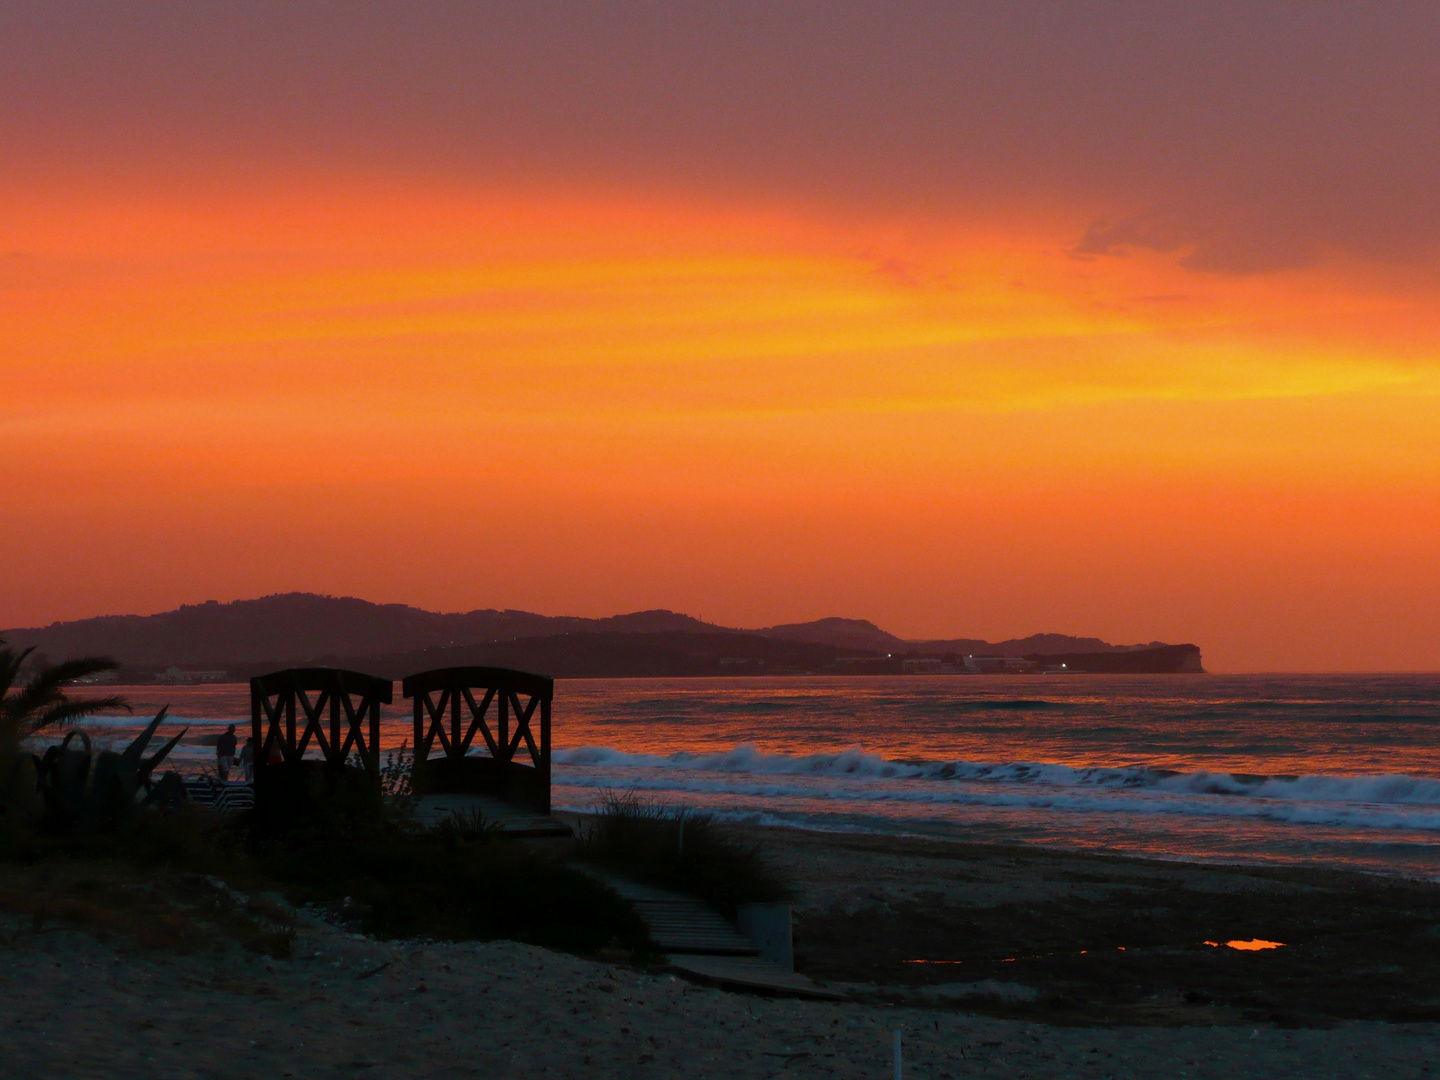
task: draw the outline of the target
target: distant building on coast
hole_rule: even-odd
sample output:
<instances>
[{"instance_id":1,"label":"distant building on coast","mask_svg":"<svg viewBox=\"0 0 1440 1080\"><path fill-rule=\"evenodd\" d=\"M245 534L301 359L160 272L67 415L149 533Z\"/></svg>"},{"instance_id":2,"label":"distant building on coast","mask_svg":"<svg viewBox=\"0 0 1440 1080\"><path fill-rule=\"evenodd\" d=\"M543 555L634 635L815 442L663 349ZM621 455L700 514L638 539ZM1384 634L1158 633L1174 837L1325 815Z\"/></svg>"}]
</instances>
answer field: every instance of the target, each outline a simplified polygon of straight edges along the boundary
<instances>
[{"instance_id":1,"label":"distant building on coast","mask_svg":"<svg viewBox=\"0 0 1440 1080\"><path fill-rule=\"evenodd\" d=\"M719 667L733 671L737 670L744 671L754 671L763 672L765 665L764 659L757 657L719 657L718 662Z\"/></svg>"},{"instance_id":2,"label":"distant building on coast","mask_svg":"<svg viewBox=\"0 0 1440 1080\"><path fill-rule=\"evenodd\" d=\"M882 656L840 656L835 659L835 670L848 675L877 674L898 674L901 670L901 662L889 654Z\"/></svg>"},{"instance_id":3,"label":"distant building on coast","mask_svg":"<svg viewBox=\"0 0 1440 1080\"><path fill-rule=\"evenodd\" d=\"M903 659L902 664L902 671L906 674L953 674L962 673L964 669L957 667L941 658L925 657Z\"/></svg>"},{"instance_id":4,"label":"distant building on coast","mask_svg":"<svg viewBox=\"0 0 1440 1080\"><path fill-rule=\"evenodd\" d=\"M155 673L154 678L157 683L172 684L191 684L211 682L223 682L229 673L225 670L183 670L177 666L172 666L165 671Z\"/></svg>"},{"instance_id":5,"label":"distant building on coast","mask_svg":"<svg viewBox=\"0 0 1440 1080\"><path fill-rule=\"evenodd\" d=\"M963 659L966 672L988 674L1030 673L1039 669L1038 661L1022 657L1004 656L980 656L968 655Z\"/></svg>"}]
</instances>

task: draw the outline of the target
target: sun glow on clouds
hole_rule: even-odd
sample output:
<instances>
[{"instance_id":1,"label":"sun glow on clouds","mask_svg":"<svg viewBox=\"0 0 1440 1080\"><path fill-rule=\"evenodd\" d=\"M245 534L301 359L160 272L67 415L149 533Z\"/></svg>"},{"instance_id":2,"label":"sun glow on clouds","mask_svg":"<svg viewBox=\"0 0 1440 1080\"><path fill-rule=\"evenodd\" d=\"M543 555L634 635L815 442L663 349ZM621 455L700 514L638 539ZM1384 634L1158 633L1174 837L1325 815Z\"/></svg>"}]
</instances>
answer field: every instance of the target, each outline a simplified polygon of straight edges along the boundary
<instances>
[{"instance_id":1,"label":"sun glow on clouds","mask_svg":"<svg viewBox=\"0 0 1440 1080\"><path fill-rule=\"evenodd\" d=\"M1423 281L1388 279L1373 267L1322 262L1316 268L1242 277L1200 273L1180 253L1075 254L1084 213L1036 212L1009 221L827 218L785 210L638 198L328 183L158 197L10 191L0 211L0 319L10 400L25 406L0 415L0 451L68 498L108 499L185 518L190 507L255 499L257 492L301 491L310 500L327 485L391 485L412 492L454 485L644 507L734 540L735 515L780 512L795 518L763 555L783 563L812 543L819 519L874 536L874 520L901 507L919 508L934 529L965 530L970 543L1045 546L1006 506L1017 489L1072 531L1067 545L1091 560L1108 547L1130 558L1158 535L1134 492L1202 479L1206 489L1260 502L1277 478L1305 497L1382 483L1424 493L1431 509L1438 469L1436 345L1440 315ZM337 588L423 603L423 582L377 569L362 543ZM795 615L829 614L841 566L818 566ZM683 607L704 570L675 571L668 596L634 598ZM273 587L315 587L264 570L275 554L256 555L242 579ZM506 574L543 573L563 551L510 554ZM626 531L589 520L586 543L634 551ZM1188 512L1226 516L1221 496L1197 495ZM411 537L411 562L439 557L431 535ZM476 594L451 605L527 602L521 587L512 597ZM41 531L45 484L4 491L34 501ZM933 632L985 632L935 612ZM1326 559L1332 521L1313 522Z\"/></svg>"},{"instance_id":2,"label":"sun glow on clouds","mask_svg":"<svg viewBox=\"0 0 1440 1080\"><path fill-rule=\"evenodd\" d=\"M1433 366L1314 329L1413 316L1394 298L1318 272L1263 279L1206 278L1158 255L1089 261L1069 255L1066 232L952 225L924 232L905 223L809 222L798 217L595 201L471 197L416 191L357 193L319 191L163 205L11 203L3 300L12 368L26 374L25 391L55 403L54 423L140 422L113 409L113 395L131 396L144 409L275 407L275 399L368 402L378 423L470 417L478 409L638 421L780 415L1031 409L1130 399L1227 400L1435 387ZM85 410L86 387L105 391Z\"/></svg>"}]
</instances>

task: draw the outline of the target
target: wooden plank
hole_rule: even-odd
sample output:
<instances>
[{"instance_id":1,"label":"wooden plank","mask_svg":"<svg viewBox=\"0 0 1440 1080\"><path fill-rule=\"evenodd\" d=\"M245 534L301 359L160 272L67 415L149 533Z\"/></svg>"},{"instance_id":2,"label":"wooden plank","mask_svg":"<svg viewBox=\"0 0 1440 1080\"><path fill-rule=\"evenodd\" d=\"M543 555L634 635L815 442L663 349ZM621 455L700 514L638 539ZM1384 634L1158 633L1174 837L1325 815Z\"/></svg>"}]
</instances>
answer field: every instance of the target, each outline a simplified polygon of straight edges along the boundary
<instances>
[{"instance_id":1,"label":"wooden plank","mask_svg":"<svg viewBox=\"0 0 1440 1080\"><path fill-rule=\"evenodd\" d=\"M718 956L671 954L667 970L695 982L743 992L756 992L821 1000L845 1000L845 995L816 983L805 975L784 969L777 963L757 957Z\"/></svg>"},{"instance_id":2,"label":"wooden plank","mask_svg":"<svg viewBox=\"0 0 1440 1080\"><path fill-rule=\"evenodd\" d=\"M472 720L460 750L457 756L463 756L468 752L477 729L482 733L488 749L492 757L496 757L496 743L485 720L485 716L496 694L495 688L489 687L478 707L475 701L470 687L461 687L463 696L471 712Z\"/></svg>"}]
</instances>

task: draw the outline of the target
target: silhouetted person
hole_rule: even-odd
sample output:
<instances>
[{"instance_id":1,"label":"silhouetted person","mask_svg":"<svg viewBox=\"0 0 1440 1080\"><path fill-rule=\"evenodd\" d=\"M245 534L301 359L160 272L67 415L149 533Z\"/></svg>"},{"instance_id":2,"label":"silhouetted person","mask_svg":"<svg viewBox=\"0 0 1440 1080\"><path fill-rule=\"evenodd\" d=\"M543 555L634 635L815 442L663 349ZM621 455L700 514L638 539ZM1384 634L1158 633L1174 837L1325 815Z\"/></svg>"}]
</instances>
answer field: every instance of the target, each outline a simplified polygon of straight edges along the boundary
<instances>
[{"instance_id":1,"label":"silhouetted person","mask_svg":"<svg viewBox=\"0 0 1440 1080\"><path fill-rule=\"evenodd\" d=\"M253 736L247 738L239 753L239 761L243 770L245 782L250 783L254 782L255 756L255 744Z\"/></svg>"},{"instance_id":2,"label":"silhouetted person","mask_svg":"<svg viewBox=\"0 0 1440 1080\"><path fill-rule=\"evenodd\" d=\"M231 723L216 743L216 766L219 777L222 782L228 782L229 771L236 758L237 738L235 725Z\"/></svg>"}]
</instances>

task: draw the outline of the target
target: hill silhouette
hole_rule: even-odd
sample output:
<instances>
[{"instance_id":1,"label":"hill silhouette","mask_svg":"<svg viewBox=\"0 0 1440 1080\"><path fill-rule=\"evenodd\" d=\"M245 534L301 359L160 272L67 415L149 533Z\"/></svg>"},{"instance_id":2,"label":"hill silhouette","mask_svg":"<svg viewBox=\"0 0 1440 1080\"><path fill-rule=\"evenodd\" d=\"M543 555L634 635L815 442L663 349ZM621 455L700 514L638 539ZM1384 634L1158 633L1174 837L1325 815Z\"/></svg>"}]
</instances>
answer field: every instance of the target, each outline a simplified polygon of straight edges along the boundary
<instances>
[{"instance_id":1,"label":"hill silhouette","mask_svg":"<svg viewBox=\"0 0 1440 1080\"><path fill-rule=\"evenodd\" d=\"M902 639L865 620L835 617L752 630L718 626L662 608L598 618L544 615L516 610L480 609L462 613L437 613L402 604L376 604L359 598L287 593L222 604L212 601L151 615L114 615L0 632L13 646L34 646L43 657L115 656L129 677L143 677L170 667L224 669L233 677L255 670L308 663L334 662L434 666L456 663L498 663L563 675L688 674L827 670L840 656L1099 656L1159 646L1117 646L1095 639L1048 633L997 643L968 638L916 641ZM1099 666L1124 670L1128 661L1116 660Z\"/></svg>"}]
</instances>

